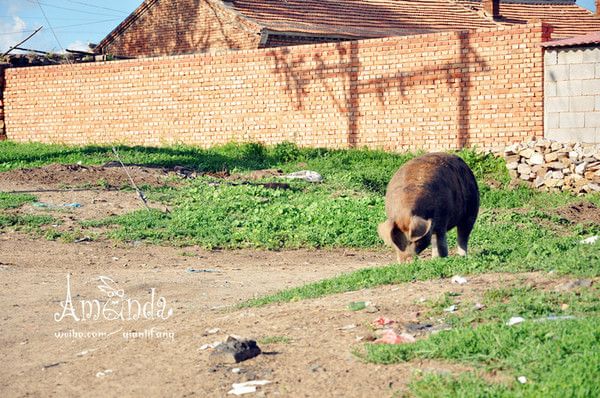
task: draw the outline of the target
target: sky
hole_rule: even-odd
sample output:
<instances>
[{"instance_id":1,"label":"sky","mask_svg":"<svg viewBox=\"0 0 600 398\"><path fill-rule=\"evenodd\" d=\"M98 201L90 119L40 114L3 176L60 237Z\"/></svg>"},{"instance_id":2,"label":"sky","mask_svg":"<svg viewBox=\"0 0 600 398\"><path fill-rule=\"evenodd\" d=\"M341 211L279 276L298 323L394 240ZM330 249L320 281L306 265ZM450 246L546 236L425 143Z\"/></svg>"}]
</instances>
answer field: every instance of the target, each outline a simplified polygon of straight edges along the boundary
<instances>
[{"instance_id":1,"label":"sky","mask_svg":"<svg viewBox=\"0 0 600 398\"><path fill-rule=\"evenodd\" d=\"M42 30L21 46L25 48L59 53L66 49L81 50L87 50L88 43L98 43L136 8L141 4L143 0L0 0L0 49L2 53L25 38L39 27L43 26ZM591 10L595 9L594 0L577 0L577 4Z\"/></svg>"}]
</instances>

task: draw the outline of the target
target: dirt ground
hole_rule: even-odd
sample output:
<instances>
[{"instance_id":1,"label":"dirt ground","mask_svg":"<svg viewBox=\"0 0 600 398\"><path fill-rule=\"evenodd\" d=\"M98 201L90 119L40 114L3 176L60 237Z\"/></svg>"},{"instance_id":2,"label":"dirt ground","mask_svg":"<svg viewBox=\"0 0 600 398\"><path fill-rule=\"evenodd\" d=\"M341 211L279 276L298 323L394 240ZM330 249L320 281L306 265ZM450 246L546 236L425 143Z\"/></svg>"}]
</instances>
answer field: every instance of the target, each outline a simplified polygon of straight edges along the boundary
<instances>
[{"instance_id":1,"label":"dirt ground","mask_svg":"<svg viewBox=\"0 0 600 398\"><path fill-rule=\"evenodd\" d=\"M0 338L0 397L48 396L65 397L95 396L110 397L225 397L233 383L251 380L268 380L272 382L247 396L332 397L393 396L404 389L417 370L450 373L469 371L468 367L436 361L419 361L389 366L364 363L354 353L372 333L371 323L381 315L396 320L398 327L417 320L426 300L436 300L446 292L460 292L463 300L478 299L487 289L514 284L532 284L542 288L554 288L566 280L535 274L493 274L471 277L466 285L456 285L447 279L380 287L315 299L248 309L234 309L234 305L248 299L361 268L389 264L395 258L390 251L337 250L333 251L206 251L193 247L184 248L120 244L108 241L65 243L34 238L15 232L0 233L0 314L2 318ZM134 193L99 189L63 191L65 180L51 177L37 179L11 173L0 175L0 191L35 190L40 201L54 204L78 202L82 207L62 209L59 214L73 226L79 220L124 213L139 208L140 204ZM229 364L211 359L212 349L202 346L226 339L229 334L256 339L263 350L263 355L238 364ZM102 178L112 184L105 175L76 168L75 173L90 173L91 178L74 178L70 183L80 187ZM146 305L143 319L128 319L127 299ZM377 311L349 311L348 304L354 301L370 301ZM86 308L93 309L96 302L110 311L96 311L97 319L81 319ZM170 173L155 169L147 178L161 184ZM40 209L27 205L18 211L35 212ZM114 319L115 311L122 311L124 319ZM73 304L72 311L68 305L68 291Z\"/></svg>"}]
</instances>

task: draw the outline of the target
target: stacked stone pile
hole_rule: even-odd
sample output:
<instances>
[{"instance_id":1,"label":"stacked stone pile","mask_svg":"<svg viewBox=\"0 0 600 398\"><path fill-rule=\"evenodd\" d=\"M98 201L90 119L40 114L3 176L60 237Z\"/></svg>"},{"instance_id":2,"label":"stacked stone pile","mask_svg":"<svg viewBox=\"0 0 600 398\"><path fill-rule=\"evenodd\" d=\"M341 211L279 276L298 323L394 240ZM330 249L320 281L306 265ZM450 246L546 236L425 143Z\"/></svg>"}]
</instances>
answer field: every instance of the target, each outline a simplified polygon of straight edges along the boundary
<instances>
[{"instance_id":1,"label":"stacked stone pile","mask_svg":"<svg viewBox=\"0 0 600 398\"><path fill-rule=\"evenodd\" d=\"M573 143L564 143L542 139L537 141L512 145L505 148L503 152L511 178L529 183L534 188L555 191L562 190L580 194L600 191L600 146L591 144Z\"/></svg>"}]
</instances>

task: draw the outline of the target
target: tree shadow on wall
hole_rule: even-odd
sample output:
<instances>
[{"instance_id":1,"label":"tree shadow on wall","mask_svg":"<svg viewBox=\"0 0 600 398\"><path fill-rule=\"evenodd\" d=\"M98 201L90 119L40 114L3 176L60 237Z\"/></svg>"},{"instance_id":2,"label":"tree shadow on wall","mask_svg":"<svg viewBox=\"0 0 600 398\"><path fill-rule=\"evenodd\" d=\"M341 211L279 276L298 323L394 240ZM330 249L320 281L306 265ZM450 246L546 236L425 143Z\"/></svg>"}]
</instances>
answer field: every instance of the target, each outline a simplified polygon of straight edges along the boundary
<instances>
[{"instance_id":1,"label":"tree shadow on wall","mask_svg":"<svg viewBox=\"0 0 600 398\"><path fill-rule=\"evenodd\" d=\"M477 53L471 45L468 32L456 32L459 42L457 50L458 56L445 62L432 62L416 70L405 70L389 65L389 69L383 70L372 78L361 78L365 65L361 64L360 41L339 42L333 47L338 59L333 62L319 53L310 56L295 52L286 47L274 49L267 54L274 60L273 71L282 77L286 94L296 110L305 110L305 101L312 91L324 90L338 112L345 115L348 133L347 144L351 149L359 144L359 123L361 116L361 99L374 93L381 107L384 107L388 96L397 95L404 101L411 98L411 90L424 86L435 87L436 92L444 84L448 95L456 100L456 147L461 148L470 145L470 98L472 85L471 76L472 72L484 72L490 70L489 66ZM393 118L397 115L385 115L389 118Z\"/></svg>"}]
</instances>

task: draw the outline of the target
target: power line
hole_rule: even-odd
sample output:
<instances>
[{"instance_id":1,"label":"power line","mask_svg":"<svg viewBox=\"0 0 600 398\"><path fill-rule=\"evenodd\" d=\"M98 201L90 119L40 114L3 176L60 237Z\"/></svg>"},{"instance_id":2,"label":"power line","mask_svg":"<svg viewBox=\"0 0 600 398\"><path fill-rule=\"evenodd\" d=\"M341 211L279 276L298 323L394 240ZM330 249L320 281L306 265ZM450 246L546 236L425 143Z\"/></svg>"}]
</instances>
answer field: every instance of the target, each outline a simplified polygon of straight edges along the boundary
<instances>
[{"instance_id":1,"label":"power line","mask_svg":"<svg viewBox=\"0 0 600 398\"><path fill-rule=\"evenodd\" d=\"M26 0L29 2L34 4L45 5L43 6L59 9L70 11L87 14L89 15L104 16L117 17L121 17L121 15L110 14L93 12L85 11L72 8L63 7L45 3L43 3L38 0Z\"/></svg>"},{"instance_id":2,"label":"power line","mask_svg":"<svg viewBox=\"0 0 600 398\"><path fill-rule=\"evenodd\" d=\"M35 0L37 3L48 25L62 52L66 52L65 51L58 38L41 4L39 0ZM66 58L68 63L72 63L71 62L68 58L69 57Z\"/></svg>"},{"instance_id":3,"label":"power line","mask_svg":"<svg viewBox=\"0 0 600 398\"><path fill-rule=\"evenodd\" d=\"M117 12L120 13L124 14L128 14L128 12L111 8L99 6L91 4L84 2L72 0L66 0L67 2L77 4L83 5L89 7L100 9Z\"/></svg>"}]
</instances>

